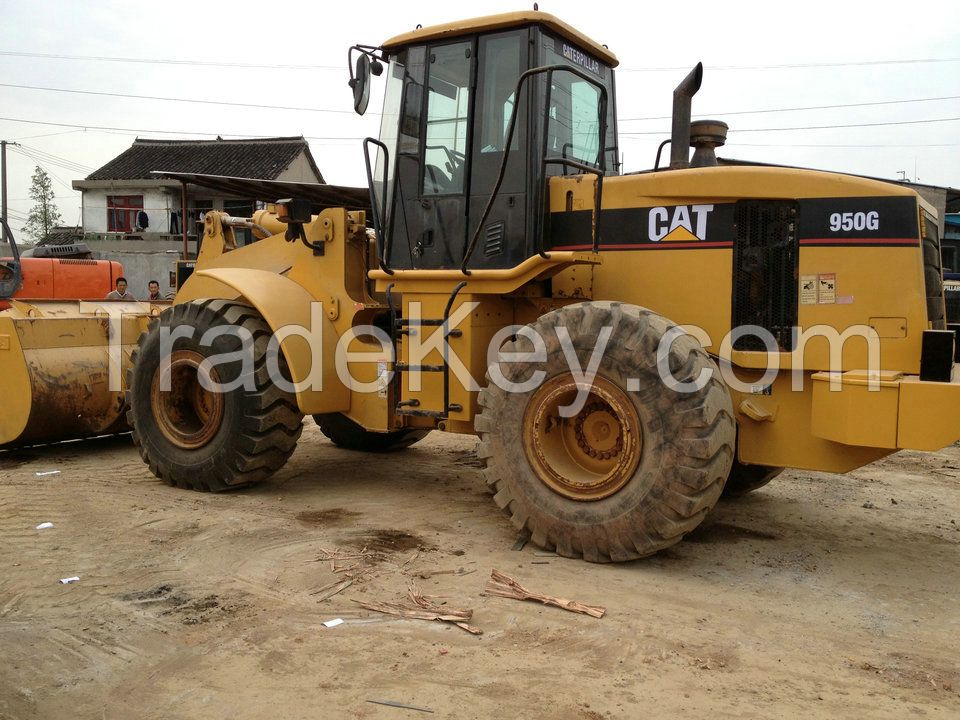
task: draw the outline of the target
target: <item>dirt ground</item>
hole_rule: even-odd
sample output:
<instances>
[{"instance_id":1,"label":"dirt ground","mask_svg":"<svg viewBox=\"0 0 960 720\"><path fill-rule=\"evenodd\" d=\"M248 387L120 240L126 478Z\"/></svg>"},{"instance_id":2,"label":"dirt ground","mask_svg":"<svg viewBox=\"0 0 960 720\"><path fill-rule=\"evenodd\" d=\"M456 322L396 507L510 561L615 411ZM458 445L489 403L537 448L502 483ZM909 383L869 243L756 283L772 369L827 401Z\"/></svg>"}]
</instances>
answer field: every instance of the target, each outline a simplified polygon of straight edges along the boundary
<instances>
[{"instance_id":1,"label":"dirt ground","mask_svg":"<svg viewBox=\"0 0 960 720\"><path fill-rule=\"evenodd\" d=\"M546 556L531 545L512 551L517 534L485 491L473 452L475 440L436 433L400 455L369 456L336 449L310 423L290 464L268 484L223 496L169 489L150 475L125 437L0 456L0 718L152 719L203 718L405 718L427 713L368 703L375 698L431 709L436 717L598 719L711 713L711 717L960 717L960 447L933 454L903 453L846 476L791 471L745 499L722 502L701 529L674 548L645 561L603 566ZM364 609L354 601L404 602L410 582L453 608L471 608L480 637L444 623L393 618ZM602 620L528 602L480 595L493 567L532 589L608 608ZM352 574L354 584L325 601L317 591ZM320 623L336 617L346 622L328 629ZM68 575L81 577L75 584L57 584Z\"/></svg>"}]
</instances>

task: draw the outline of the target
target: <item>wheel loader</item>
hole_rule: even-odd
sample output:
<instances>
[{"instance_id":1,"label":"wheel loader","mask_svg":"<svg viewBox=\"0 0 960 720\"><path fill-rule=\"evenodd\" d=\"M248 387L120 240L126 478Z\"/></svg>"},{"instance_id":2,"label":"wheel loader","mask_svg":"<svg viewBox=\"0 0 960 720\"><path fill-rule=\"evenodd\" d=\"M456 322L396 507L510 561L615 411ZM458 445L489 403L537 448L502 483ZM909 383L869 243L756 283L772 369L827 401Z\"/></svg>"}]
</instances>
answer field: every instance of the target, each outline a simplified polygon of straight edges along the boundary
<instances>
[{"instance_id":1,"label":"wheel loader","mask_svg":"<svg viewBox=\"0 0 960 720\"><path fill-rule=\"evenodd\" d=\"M122 265L113 261L53 258L22 258L12 232L4 221L2 230L10 255L0 258L0 374L3 396L0 413L0 448L37 444L128 432L121 370L128 365L139 336L146 330L150 317L159 314L161 305L131 302L114 303L102 300L122 274Z\"/></svg>"},{"instance_id":2,"label":"wheel loader","mask_svg":"<svg viewBox=\"0 0 960 720\"><path fill-rule=\"evenodd\" d=\"M432 431L477 434L485 479L496 503L538 546L590 561L623 561L646 556L676 543L699 524L722 495L759 488L785 466L843 473L904 448L935 450L960 439L960 380L953 372L953 336L945 327L935 211L908 188L845 175L774 167L718 166L714 149L725 141L722 122L691 122L691 100L703 77L699 64L675 90L669 167L622 175L617 137L614 53L551 15L531 10L418 28L377 45L350 48L350 83L357 112L366 110L374 77L385 83L380 137L364 140L371 212L329 208L315 214L300 197L285 198L249 219L268 236L238 248L228 217L208 212L195 271L139 341L124 386L134 440L149 470L172 486L218 492L265 480L290 459L308 414L334 443L356 451L387 451L408 447Z\"/></svg>"}]
</instances>

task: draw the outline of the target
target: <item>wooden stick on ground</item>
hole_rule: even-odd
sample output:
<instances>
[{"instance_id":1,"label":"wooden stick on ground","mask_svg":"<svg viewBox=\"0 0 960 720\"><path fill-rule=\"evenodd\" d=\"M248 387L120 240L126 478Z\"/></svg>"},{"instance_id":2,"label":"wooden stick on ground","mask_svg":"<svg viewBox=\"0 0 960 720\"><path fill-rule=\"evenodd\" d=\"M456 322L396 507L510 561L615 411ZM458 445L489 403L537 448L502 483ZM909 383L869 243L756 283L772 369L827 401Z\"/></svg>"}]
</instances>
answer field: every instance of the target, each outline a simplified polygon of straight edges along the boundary
<instances>
[{"instance_id":1,"label":"wooden stick on ground","mask_svg":"<svg viewBox=\"0 0 960 720\"><path fill-rule=\"evenodd\" d=\"M310 593L312 595L321 595L317 598L317 602L321 602L341 592L352 585L354 581L351 577L351 579L341 581L337 581Z\"/></svg>"},{"instance_id":2,"label":"wooden stick on ground","mask_svg":"<svg viewBox=\"0 0 960 720\"><path fill-rule=\"evenodd\" d=\"M472 609L462 609L445 608L435 605L413 585L408 589L411 600L419 607L413 608L394 603L388 603L375 601L369 602L354 600L360 606L373 611L404 618L449 622L474 635L482 635L482 629L467 624L473 613Z\"/></svg>"},{"instance_id":3,"label":"wooden stick on ground","mask_svg":"<svg viewBox=\"0 0 960 720\"><path fill-rule=\"evenodd\" d=\"M485 594L514 599L535 601L561 608L570 611L589 615L596 618L601 618L605 613L605 607L586 605L573 600L532 592L526 589L510 577L494 569L485 589Z\"/></svg>"}]
</instances>

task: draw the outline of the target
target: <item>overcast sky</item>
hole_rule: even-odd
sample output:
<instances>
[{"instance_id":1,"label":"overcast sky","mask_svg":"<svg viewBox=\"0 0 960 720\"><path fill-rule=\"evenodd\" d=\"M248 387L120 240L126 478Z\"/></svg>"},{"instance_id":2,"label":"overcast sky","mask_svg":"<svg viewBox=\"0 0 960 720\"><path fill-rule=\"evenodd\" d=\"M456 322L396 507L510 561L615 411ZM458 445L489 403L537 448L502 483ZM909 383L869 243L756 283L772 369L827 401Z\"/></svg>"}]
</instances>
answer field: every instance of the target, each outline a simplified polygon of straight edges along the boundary
<instances>
[{"instance_id":1,"label":"overcast sky","mask_svg":"<svg viewBox=\"0 0 960 720\"><path fill-rule=\"evenodd\" d=\"M79 222L80 199L69 185L126 149L136 137L305 136L328 183L364 185L361 137L379 133L379 82L366 117L353 115L346 68L346 49L353 43L376 44L416 26L527 8L533 4L492 0L467 4L421 0L353 3L297 2L140 2L0 0L0 138L23 143L23 149L8 149L8 193L15 232L29 208L28 185L36 161L21 153L38 155L53 176L58 205L67 224ZM960 41L955 2L933 0L909 3L855 2L628 2L546 0L539 5L612 49L620 59L617 85L620 144L627 171L651 167L658 142L668 136L672 88L699 59L706 66L702 89L694 100L693 118L718 117L732 126L722 156L895 178L901 174L924 183L960 187ZM255 108L79 94L16 88L9 85L317 109L322 111ZM24 56L16 53L166 60L178 63L133 62ZM765 129L868 124L863 127L759 131ZM796 107L860 105L801 110ZM273 67L228 67L224 63Z\"/></svg>"}]
</instances>

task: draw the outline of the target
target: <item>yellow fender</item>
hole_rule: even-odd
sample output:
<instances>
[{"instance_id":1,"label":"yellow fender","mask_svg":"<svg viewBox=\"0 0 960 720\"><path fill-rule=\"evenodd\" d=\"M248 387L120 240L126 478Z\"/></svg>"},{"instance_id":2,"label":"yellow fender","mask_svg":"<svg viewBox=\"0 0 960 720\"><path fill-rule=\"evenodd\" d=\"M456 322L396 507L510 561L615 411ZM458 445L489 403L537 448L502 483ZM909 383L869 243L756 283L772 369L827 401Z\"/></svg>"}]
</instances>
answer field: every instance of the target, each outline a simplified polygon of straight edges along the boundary
<instances>
[{"instance_id":1,"label":"yellow fender","mask_svg":"<svg viewBox=\"0 0 960 720\"><path fill-rule=\"evenodd\" d=\"M335 366L335 352L339 336L327 313L328 308L299 284L284 276L271 271L245 268L214 268L195 272L177 293L176 304L208 298L242 299L258 311L274 333L295 325L310 332L313 337L321 336L322 358L315 358L322 366L315 369L313 353L307 341L295 335L281 341L281 347L294 383L304 383L303 387L298 385L297 400L301 411L305 414L344 412L350 410L350 390L340 382ZM322 384L304 382L322 378ZM313 327L319 320L320 328Z\"/></svg>"}]
</instances>

